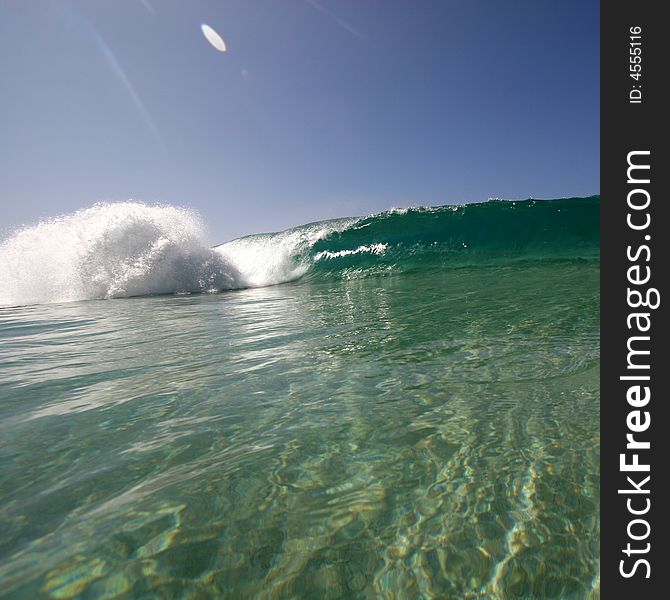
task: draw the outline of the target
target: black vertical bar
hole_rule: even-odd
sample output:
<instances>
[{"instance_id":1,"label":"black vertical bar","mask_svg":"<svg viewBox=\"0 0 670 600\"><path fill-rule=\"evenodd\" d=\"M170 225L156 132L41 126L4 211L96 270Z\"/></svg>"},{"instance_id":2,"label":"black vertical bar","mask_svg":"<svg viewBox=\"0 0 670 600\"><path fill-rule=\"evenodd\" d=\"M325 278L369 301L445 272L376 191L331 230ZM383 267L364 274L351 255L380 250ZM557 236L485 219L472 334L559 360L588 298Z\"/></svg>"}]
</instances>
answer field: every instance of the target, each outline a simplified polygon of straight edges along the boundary
<instances>
[{"instance_id":1,"label":"black vertical bar","mask_svg":"<svg viewBox=\"0 0 670 600\"><path fill-rule=\"evenodd\" d=\"M670 422L667 417L670 344L665 316L670 299L666 283L670 248L668 174L670 170L667 148L670 105L663 91L668 87L669 29L661 14L663 3L640 0L633 2L601 2L601 438L601 598L670 598L667 561L668 521L670 486L667 481L670 464ZM643 396L632 394L632 404L626 395L636 384L650 389L651 399L643 406ZM629 465L637 459L640 465L649 465L649 471L624 470L620 463L622 454ZM655 304L652 289L659 290L660 307L631 306L639 301L637 290L648 304ZM629 433L636 442L649 441L650 449L627 447ZM629 344L639 350L649 350L649 354L629 354ZM635 168L628 173L629 160L650 169ZM649 323L642 317L629 317L633 314L649 314ZM638 327L651 323L649 331L641 332ZM647 364L649 368L630 368L629 359L639 367ZM621 379L648 375L649 380ZM635 336L649 336L650 340L630 340ZM630 282L644 280L648 272L652 275L647 283ZM648 417L649 428L643 428Z\"/></svg>"}]
</instances>

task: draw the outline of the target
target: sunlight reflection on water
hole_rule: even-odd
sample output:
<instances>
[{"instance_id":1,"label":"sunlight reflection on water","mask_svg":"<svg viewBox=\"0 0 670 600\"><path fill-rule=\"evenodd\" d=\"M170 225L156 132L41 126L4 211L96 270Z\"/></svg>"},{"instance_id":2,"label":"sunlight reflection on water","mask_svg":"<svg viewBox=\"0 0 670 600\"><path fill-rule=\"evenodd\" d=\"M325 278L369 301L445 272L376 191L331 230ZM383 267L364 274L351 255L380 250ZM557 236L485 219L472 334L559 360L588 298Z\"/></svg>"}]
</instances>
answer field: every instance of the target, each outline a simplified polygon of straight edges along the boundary
<instances>
[{"instance_id":1,"label":"sunlight reflection on water","mask_svg":"<svg viewBox=\"0 0 670 600\"><path fill-rule=\"evenodd\" d=\"M439 274L293 284L212 295L170 296L0 309L0 343L3 349L0 377L0 528L0 573L6 597L305 597L596 598L598 593L599 401L598 264L562 264L489 269L465 269Z\"/></svg>"}]
</instances>

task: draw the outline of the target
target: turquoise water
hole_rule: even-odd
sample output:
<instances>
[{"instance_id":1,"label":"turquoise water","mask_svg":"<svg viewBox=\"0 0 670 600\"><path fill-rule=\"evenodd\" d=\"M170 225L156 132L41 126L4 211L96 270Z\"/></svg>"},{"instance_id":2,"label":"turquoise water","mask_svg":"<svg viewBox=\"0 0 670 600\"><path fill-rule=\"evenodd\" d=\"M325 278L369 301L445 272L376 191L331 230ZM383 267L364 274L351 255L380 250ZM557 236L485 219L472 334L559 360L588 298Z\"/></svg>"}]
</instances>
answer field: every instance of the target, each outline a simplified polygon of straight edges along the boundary
<instances>
[{"instance_id":1,"label":"turquoise water","mask_svg":"<svg viewBox=\"0 0 670 600\"><path fill-rule=\"evenodd\" d=\"M40 255L21 265L26 274L0 308L0 596L11 598L597 598L599 594L599 328L598 198L593 198L392 212L363 219L344 219L236 241L216 249L216 261L172 223L169 231L159 216L107 219L100 235L58 267L67 286L59 288L52 264L48 287L36 291L31 279L50 257ZM40 236L53 230L63 237L88 214L40 225ZM7 256L33 235L33 229L18 233L0 248ZM162 292L174 281L177 294L119 298L131 290ZM237 285L283 282L279 285L196 294ZM95 272L96 287L76 285L75 272L88 282ZM61 302L74 289L82 298Z\"/></svg>"}]
</instances>

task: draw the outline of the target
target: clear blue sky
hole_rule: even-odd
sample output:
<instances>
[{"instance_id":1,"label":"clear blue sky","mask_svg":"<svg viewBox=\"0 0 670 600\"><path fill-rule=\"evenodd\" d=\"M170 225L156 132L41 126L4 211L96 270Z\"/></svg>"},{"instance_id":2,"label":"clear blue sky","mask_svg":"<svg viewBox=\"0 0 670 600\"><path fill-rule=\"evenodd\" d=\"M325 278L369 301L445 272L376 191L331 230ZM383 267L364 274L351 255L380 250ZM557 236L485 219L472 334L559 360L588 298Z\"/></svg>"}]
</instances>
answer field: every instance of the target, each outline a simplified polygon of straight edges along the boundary
<instances>
[{"instance_id":1,"label":"clear blue sky","mask_svg":"<svg viewBox=\"0 0 670 600\"><path fill-rule=\"evenodd\" d=\"M0 0L0 172L1 234L11 227L85 207L99 200L138 199L193 207L206 218L213 243L259 231L276 230L324 218L371 213L394 206L432 205L502 198L548 198L599 193L599 3L591 0L186 0ZM199 28L203 21L220 32L229 50L221 54L208 44Z\"/></svg>"}]
</instances>

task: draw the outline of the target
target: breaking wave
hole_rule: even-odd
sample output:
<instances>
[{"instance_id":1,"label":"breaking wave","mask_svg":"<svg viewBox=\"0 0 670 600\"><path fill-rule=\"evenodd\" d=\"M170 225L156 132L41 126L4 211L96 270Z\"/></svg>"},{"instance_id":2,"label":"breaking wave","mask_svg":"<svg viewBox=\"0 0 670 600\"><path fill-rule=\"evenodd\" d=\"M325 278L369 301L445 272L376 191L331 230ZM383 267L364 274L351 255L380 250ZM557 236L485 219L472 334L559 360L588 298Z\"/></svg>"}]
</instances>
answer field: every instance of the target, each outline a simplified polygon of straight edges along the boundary
<instances>
[{"instance_id":1,"label":"breaking wave","mask_svg":"<svg viewBox=\"0 0 670 600\"><path fill-rule=\"evenodd\" d=\"M545 201L493 201L467 205L395 209L367 217L347 218L318 222L275 233L259 234L240 238L212 248L206 243L202 221L194 211L170 206L151 206L138 202L102 203L16 231L0 245L0 305L6 306L171 293L199 293L276 284L299 279L345 278L406 272L414 270L490 265L528 260L593 260L599 257L599 196Z\"/></svg>"}]
</instances>

